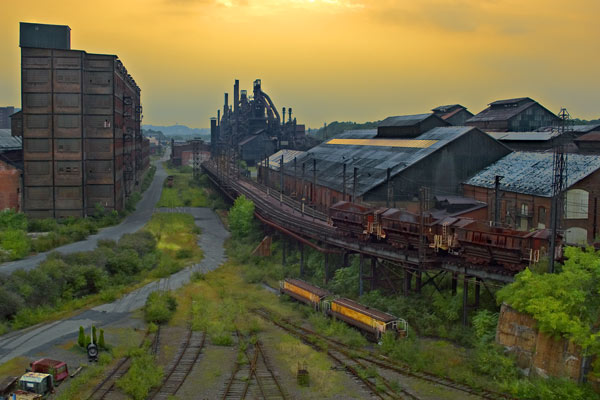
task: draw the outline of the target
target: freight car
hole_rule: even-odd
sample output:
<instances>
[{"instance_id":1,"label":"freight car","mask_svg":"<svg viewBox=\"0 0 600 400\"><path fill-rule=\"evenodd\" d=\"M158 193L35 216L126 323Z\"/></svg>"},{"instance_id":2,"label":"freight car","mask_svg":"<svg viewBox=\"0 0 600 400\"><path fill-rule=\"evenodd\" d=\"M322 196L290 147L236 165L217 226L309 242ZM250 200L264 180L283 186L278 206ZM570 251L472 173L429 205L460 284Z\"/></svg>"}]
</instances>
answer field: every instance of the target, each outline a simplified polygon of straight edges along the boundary
<instances>
[{"instance_id":1,"label":"freight car","mask_svg":"<svg viewBox=\"0 0 600 400\"><path fill-rule=\"evenodd\" d=\"M280 281L280 293L285 294L299 301L311 306L316 311L318 311L321 303L326 297L331 295L331 293L325 290L313 285L299 279L286 278L284 281Z\"/></svg>"},{"instance_id":2,"label":"freight car","mask_svg":"<svg viewBox=\"0 0 600 400\"><path fill-rule=\"evenodd\" d=\"M316 310L320 310L331 317L339 319L358 329L363 332L371 339L375 341L379 341L384 333L389 332L393 332L400 337L405 337L407 334L408 326L406 321L397 317L369 307L348 299L343 298L334 300L328 291L298 279L287 278L280 282L280 292L289 295L293 298L312 306Z\"/></svg>"},{"instance_id":3,"label":"freight car","mask_svg":"<svg viewBox=\"0 0 600 400\"><path fill-rule=\"evenodd\" d=\"M460 217L448 217L436 219L426 212L422 217L404 210L394 209L371 208L346 202L340 202L330 208L331 223L345 236L359 236L363 239L374 241L383 241L394 247L405 250L417 250L421 239L424 243L425 256L430 256L440 252L463 258L465 261L476 264L498 265L510 271L519 271L531 264L539 261L541 257L545 256L549 247L550 231L546 229L527 232L499 227L492 227L486 222ZM560 239L559 238L556 258L561 256Z\"/></svg>"}]
</instances>

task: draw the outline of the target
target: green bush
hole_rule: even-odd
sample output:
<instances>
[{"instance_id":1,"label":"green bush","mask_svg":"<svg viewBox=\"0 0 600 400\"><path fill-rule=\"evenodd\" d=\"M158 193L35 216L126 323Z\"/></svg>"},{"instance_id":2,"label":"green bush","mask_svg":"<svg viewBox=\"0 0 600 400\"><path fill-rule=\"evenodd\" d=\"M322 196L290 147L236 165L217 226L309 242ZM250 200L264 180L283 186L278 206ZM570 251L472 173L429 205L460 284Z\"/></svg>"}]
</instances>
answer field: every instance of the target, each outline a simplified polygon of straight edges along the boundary
<instances>
[{"instance_id":1,"label":"green bush","mask_svg":"<svg viewBox=\"0 0 600 400\"><path fill-rule=\"evenodd\" d=\"M86 340L85 339L85 332L83 326L80 326L79 329L78 340L78 344L82 349L83 347L84 349Z\"/></svg>"},{"instance_id":2,"label":"green bush","mask_svg":"<svg viewBox=\"0 0 600 400\"><path fill-rule=\"evenodd\" d=\"M117 386L134 399L139 400L145 399L152 388L157 386L161 383L163 376L163 369L157 366L153 356L146 353L141 349L135 349L130 355L132 359L131 366L125 375L117 381Z\"/></svg>"},{"instance_id":3,"label":"green bush","mask_svg":"<svg viewBox=\"0 0 600 400\"><path fill-rule=\"evenodd\" d=\"M28 223L27 218L24 213L16 212L11 209L7 209L0 211L0 231L9 230L27 230Z\"/></svg>"},{"instance_id":4,"label":"green bush","mask_svg":"<svg viewBox=\"0 0 600 400\"><path fill-rule=\"evenodd\" d=\"M189 249L181 249L176 252L176 258L179 259L184 259L193 257L193 251Z\"/></svg>"},{"instance_id":5,"label":"green bush","mask_svg":"<svg viewBox=\"0 0 600 400\"><path fill-rule=\"evenodd\" d=\"M152 322L158 324L163 324L168 322L172 317L177 307L177 303L175 298L170 292L157 292L159 291L151 293L148 297L144 309L144 314L146 322Z\"/></svg>"},{"instance_id":6,"label":"green bush","mask_svg":"<svg viewBox=\"0 0 600 400\"><path fill-rule=\"evenodd\" d=\"M31 247L30 240L27 236L24 230L7 229L0 232L0 250L4 250L8 259L13 260L20 259L28 255Z\"/></svg>"},{"instance_id":7,"label":"green bush","mask_svg":"<svg viewBox=\"0 0 600 400\"><path fill-rule=\"evenodd\" d=\"M254 213L254 203L243 195L241 195L235 200L234 204L230 210L228 218L230 228L233 236L238 237L244 237L248 235L252 228Z\"/></svg>"}]
</instances>

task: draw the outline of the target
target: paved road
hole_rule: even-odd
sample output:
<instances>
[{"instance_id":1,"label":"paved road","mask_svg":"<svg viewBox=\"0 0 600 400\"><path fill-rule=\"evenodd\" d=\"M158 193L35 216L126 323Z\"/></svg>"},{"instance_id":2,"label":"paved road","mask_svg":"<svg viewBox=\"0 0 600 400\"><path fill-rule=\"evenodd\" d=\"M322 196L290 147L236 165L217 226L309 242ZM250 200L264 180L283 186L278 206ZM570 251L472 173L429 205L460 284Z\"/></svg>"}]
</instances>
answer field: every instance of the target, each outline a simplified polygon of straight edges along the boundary
<instances>
[{"instance_id":1,"label":"paved road","mask_svg":"<svg viewBox=\"0 0 600 400\"><path fill-rule=\"evenodd\" d=\"M10 273L18 269L30 270L36 267L46 259L47 255L51 252L56 251L67 254L84 251L89 251L96 248L98 240L105 239L109 239L118 240L123 234L136 232L146 224L150 219L161 194L163 183L167 175L162 166L162 161L155 161L154 164L157 168L155 176L151 185L145 192L142 199L138 203L135 211L125 218L125 220L118 225L102 229L97 234L91 235L85 240L68 244L54 249L50 251L38 254L21 260L0 264L0 273ZM169 157L167 152L165 158Z\"/></svg>"},{"instance_id":2,"label":"paved road","mask_svg":"<svg viewBox=\"0 0 600 400\"><path fill-rule=\"evenodd\" d=\"M187 268L167 278L149 284L112 303L98 306L68 319L40 325L5 335L0 338L0 365L15 357L24 356L32 357L54 345L77 338L79 326L89 327L93 324L100 328L108 325L124 323L131 316L131 312L143 306L148 295L152 292L159 289L177 289L189 281L192 272L196 271L207 272L216 268L226 260L223 244L229 233L225 229L217 215L212 210L205 208L178 208L176 209L159 209L163 212L183 212L193 215L196 224L201 230L198 243L204 252L204 258L200 263Z\"/></svg>"}]
</instances>

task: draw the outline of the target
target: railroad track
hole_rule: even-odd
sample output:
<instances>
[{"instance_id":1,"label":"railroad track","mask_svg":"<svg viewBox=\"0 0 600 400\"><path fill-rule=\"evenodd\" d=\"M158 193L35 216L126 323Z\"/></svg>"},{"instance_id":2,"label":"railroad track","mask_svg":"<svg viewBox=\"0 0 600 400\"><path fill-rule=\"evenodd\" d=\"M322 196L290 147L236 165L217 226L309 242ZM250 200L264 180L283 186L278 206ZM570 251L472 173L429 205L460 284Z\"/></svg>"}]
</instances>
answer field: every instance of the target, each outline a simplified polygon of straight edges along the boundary
<instances>
[{"instance_id":1,"label":"railroad track","mask_svg":"<svg viewBox=\"0 0 600 400\"><path fill-rule=\"evenodd\" d=\"M403 376L417 379L429 382L434 384L488 400L516 400L515 398L505 394L488 390L478 388L474 388L460 383L448 378L444 378L424 372L418 372L414 371L407 365L402 364L375 353L363 350L350 349L345 344L298 325L284 318L277 319L272 316L271 313L263 309L253 311L254 312L285 330L299 337L310 345L314 344L316 338L326 342L328 351L340 352L345 354L364 368L364 363L368 363L375 367ZM415 399L415 395L403 389L399 389L403 396Z\"/></svg>"},{"instance_id":2,"label":"railroad track","mask_svg":"<svg viewBox=\"0 0 600 400\"><path fill-rule=\"evenodd\" d=\"M183 344L180 349L178 355L167 367L168 373L159 387L156 388L148 397L148 399L167 399L175 395L183 384L196 363L201 353L205 343L206 336L206 332L195 332L190 329Z\"/></svg>"},{"instance_id":3,"label":"railroad track","mask_svg":"<svg viewBox=\"0 0 600 400\"><path fill-rule=\"evenodd\" d=\"M101 382L95 387L93 391L87 399L92 400L110 399L112 394L117 391L116 382L127 373L131 365L131 360L128 355L120 360L117 364ZM160 329L160 325L152 340L151 347L153 348L159 339ZM147 331L139 347L143 347L149 334Z\"/></svg>"},{"instance_id":4,"label":"railroad track","mask_svg":"<svg viewBox=\"0 0 600 400\"><path fill-rule=\"evenodd\" d=\"M244 354L245 360L237 360L231 375L224 390L221 395L221 399L236 400L242 400L247 398L278 399L286 400L288 398L271 366L259 340L256 340L253 345L249 345L244 341L239 332L236 332L238 341L238 345Z\"/></svg>"}]
</instances>

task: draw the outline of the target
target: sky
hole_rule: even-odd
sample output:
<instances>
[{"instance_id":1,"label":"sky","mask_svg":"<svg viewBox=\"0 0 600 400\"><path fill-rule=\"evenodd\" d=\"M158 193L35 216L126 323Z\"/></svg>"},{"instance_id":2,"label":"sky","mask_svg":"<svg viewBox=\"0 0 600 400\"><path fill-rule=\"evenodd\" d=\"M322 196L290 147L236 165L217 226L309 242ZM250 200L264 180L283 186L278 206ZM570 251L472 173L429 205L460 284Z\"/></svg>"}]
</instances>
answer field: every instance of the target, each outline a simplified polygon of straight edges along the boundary
<instances>
[{"instance_id":1,"label":"sky","mask_svg":"<svg viewBox=\"0 0 600 400\"><path fill-rule=\"evenodd\" d=\"M5 3L0 17L0 106L13 105L20 107L20 56L18 34L20 21L71 26L71 48L95 53L117 54L142 90L143 124L168 125L177 123L199 128L209 127L209 120L223 104L223 92L229 92L232 97L234 79L239 79L241 88L251 93L253 79L262 78L262 86L278 108L292 107L298 122L316 128L333 121L372 121L395 115L423 113L439 105L460 103L476 114L494 100L529 96L556 113L565 106L573 117L591 119L600 117L600 81L598 73L600 62L600 0L182 0L106 0L95 2L76 0L20 0Z\"/></svg>"}]
</instances>

